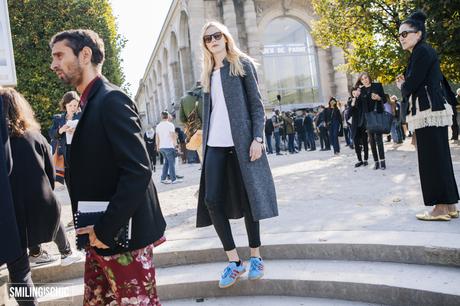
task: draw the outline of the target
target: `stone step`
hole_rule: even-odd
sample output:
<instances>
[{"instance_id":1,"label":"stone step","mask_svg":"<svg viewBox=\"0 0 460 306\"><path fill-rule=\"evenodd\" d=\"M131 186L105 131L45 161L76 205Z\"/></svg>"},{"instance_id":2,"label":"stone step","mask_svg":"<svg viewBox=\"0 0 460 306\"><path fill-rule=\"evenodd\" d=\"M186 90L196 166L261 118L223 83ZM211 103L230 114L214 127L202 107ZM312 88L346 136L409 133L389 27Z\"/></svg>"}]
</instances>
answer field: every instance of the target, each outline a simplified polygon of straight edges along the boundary
<instances>
[{"instance_id":1,"label":"stone step","mask_svg":"<svg viewBox=\"0 0 460 306\"><path fill-rule=\"evenodd\" d=\"M340 260L376 261L403 263L440 265L460 267L460 234L448 233L387 231L320 231L316 232L294 232L262 235L261 255L266 259L317 259ZM198 238L194 236L185 239L169 240L155 250L154 262L157 267L223 261L227 260L219 239L214 236ZM235 236L236 245L247 245L247 236ZM239 247L238 252L242 258L249 258L249 249L245 247Z\"/></svg>"},{"instance_id":2,"label":"stone step","mask_svg":"<svg viewBox=\"0 0 460 306\"><path fill-rule=\"evenodd\" d=\"M399 232L339 231L326 231L322 232L304 232L263 235L264 244L261 249L264 259L308 259L372 261L451 266L460 268L460 235L444 233ZM170 240L158 247L155 251L154 261L157 268L183 265L226 261L226 256L221 247L220 241L215 236L197 239ZM36 267L32 271L32 277L37 282L57 282L75 278L82 277L84 269L84 261L83 260L66 267L61 267L58 263ZM241 258L249 258L249 251L247 247L238 249ZM0 270L0 285L7 282L7 270ZM236 245L244 245L247 238L243 236L235 236Z\"/></svg>"},{"instance_id":3,"label":"stone step","mask_svg":"<svg viewBox=\"0 0 460 306\"><path fill-rule=\"evenodd\" d=\"M381 304L359 303L361 302L330 299L311 298L303 297L274 296L250 296L246 297L223 297L217 298L191 299L173 300L162 302L162 306L188 306L192 305L201 306L232 306L236 305L243 306L278 306L282 305L297 306L381 306Z\"/></svg>"},{"instance_id":4,"label":"stone step","mask_svg":"<svg viewBox=\"0 0 460 306\"><path fill-rule=\"evenodd\" d=\"M221 289L217 286L220 273L226 265L222 262L160 268L157 269L157 288L160 299L165 302L169 300L201 298L209 298L229 296L260 296L265 295L322 298L343 300L390 305L415 305L419 306L428 305L459 305L460 297L460 269L449 267L381 262L343 261L326 260L266 260L266 272L263 279L256 281L248 281L246 273L233 287L226 289ZM83 280L78 279L65 282L74 284L72 290L73 301L68 304L62 300L42 300L42 306L82 304Z\"/></svg>"}]
</instances>

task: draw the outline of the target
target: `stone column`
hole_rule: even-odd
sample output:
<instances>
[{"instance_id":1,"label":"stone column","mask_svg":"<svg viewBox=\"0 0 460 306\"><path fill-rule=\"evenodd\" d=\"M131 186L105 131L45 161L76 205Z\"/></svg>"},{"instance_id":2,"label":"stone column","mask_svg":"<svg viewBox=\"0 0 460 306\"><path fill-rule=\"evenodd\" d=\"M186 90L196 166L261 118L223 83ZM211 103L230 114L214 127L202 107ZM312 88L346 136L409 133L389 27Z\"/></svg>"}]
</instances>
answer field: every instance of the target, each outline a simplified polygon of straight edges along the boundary
<instances>
[{"instance_id":1,"label":"stone column","mask_svg":"<svg viewBox=\"0 0 460 306\"><path fill-rule=\"evenodd\" d=\"M345 64L345 60L344 55L342 49L336 47L332 47L332 61L334 72L334 82L336 85L336 92L335 94L337 98L345 102L349 95L348 90L348 81L347 74L341 71L337 71L335 68L341 65Z\"/></svg>"},{"instance_id":2,"label":"stone column","mask_svg":"<svg viewBox=\"0 0 460 306\"><path fill-rule=\"evenodd\" d=\"M161 82L160 81L157 85L159 96L159 101L158 105L160 108L160 112L164 110L165 108L165 99L164 94L163 87ZM161 80L161 75L160 78Z\"/></svg>"},{"instance_id":3,"label":"stone column","mask_svg":"<svg viewBox=\"0 0 460 306\"><path fill-rule=\"evenodd\" d=\"M267 90L265 86L263 71L263 59L262 55L263 43L259 35L259 30L257 24L257 17L255 5L254 0L246 0L244 3L244 14L245 22L247 37L248 54L256 60L260 65L257 70L259 81L259 86L264 103L264 105L267 101Z\"/></svg>"},{"instance_id":4,"label":"stone column","mask_svg":"<svg viewBox=\"0 0 460 306\"><path fill-rule=\"evenodd\" d=\"M319 75L320 85L321 83L320 102L322 105L326 104L330 96L332 96L335 92L333 81L333 71L331 71L331 54L329 49L326 50L321 48L317 48L318 56Z\"/></svg>"},{"instance_id":5,"label":"stone column","mask_svg":"<svg viewBox=\"0 0 460 306\"><path fill-rule=\"evenodd\" d=\"M192 88L194 84L194 71L191 60L190 61L191 56L191 52L189 47L184 47L180 49L180 55L181 67L182 69L181 74L183 78L183 82L184 90L188 90ZM196 67L200 69L198 70L201 71L201 67ZM197 80L201 77L199 76L198 76Z\"/></svg>"},{"instance_id":6,"label":"stone column","mask_svg":"<svg viewBox=\"0 0 460 306\"><path fill-rule=\"evenodd\" d=\"M187 54L188 57L182 57L183 60L182 63L187 62L191 62L191 67L187 69L183 67L184 71L190 71L191 75L189 80L185 82L185 90L189 89L194 85L195 81L200 79L201 69L201 52L200 48L201 34L201 29L205 22L205 7L204 0L193 0L188 2L189 23L190 41L190 54ZM188 60L185 59L192 59Z\"/></svg>"},{"instance_id":7,"label":"stone column","mask_svg":"<svg viewBox=\"0 0 460 306\"><path fill-rule=\"evenodd\" d=\"M154 124L156 127L156 124L160 121L161 109L158 92L159 90L158 86L154 92L154 102L153 107L155 110Z\"/></svg>"},{"instance_id":8,"label":"stone column","mask_svg":"<svg viewBox=\"0 0 460 306\"><path fill-rule=\"evenodd\" d=\"M235 40L238 46L240 45L238 37L238 31L236 17L235 9L234 5L233 0L222 0L223 4L223 22L227 27Z\"/></svg>"},{"instance_id":9,"label":"stone column","mask_svg":"<svg viewBox=\"0 0 460 306\"><path fill-rule=\"evenodd\" d=\"M170 106L172 102L171 99L171 97L169 85L169 79L168 73L164 73L163 76L163 87L164 97L165 107L169 112L170 110ZM165 65L165 70L167 70L167 65Z\"/></svg>"},{"instance_id":10,"label":"stone column","mask_svg":"<svg viewBox=\"0 0 460 306\"><path fill-rule=\"evenodd\" d=\"M176 61L170 64L170 68L172 76L173 92L174 92L175 100L176 104L177 104L180 98L180 97L184 95L184 90L182 86L183 85L181 80L180 79L180 70L179 63L180 62Z\"/></svg>"}]
</instances>

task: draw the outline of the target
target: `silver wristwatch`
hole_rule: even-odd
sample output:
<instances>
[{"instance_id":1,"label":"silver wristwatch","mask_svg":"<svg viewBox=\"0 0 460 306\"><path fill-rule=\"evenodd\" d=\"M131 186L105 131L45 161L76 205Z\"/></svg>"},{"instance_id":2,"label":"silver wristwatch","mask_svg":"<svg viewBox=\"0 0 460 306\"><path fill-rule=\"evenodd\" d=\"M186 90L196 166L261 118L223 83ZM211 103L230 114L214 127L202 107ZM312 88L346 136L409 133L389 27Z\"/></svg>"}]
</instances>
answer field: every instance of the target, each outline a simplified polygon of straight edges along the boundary
<instances>
[{"instance_id":1,"label":"silver wristwatch","mask_svg":"<svg viewBox=\"0 0 460 306\"><path fill-rule=\"evenodd\" d=\"M262 144L263 144L263 139L260 137L255 137L254 140L259 143Z\"/></svg>"}]
</instances>

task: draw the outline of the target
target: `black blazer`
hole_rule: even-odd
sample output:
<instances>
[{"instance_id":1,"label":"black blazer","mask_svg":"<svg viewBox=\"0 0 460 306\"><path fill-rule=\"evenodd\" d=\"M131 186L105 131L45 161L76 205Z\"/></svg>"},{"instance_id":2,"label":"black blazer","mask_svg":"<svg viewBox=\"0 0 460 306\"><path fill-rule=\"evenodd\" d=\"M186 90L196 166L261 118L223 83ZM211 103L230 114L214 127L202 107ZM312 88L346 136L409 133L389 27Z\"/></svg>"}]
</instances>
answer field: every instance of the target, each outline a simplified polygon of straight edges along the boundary
<instances>
[{"instance_id":1,"label":"black blazer","mask_svg":"<svg viewBox=\"0 0 460 306\"><path fill-rule=\"evenodd\" d=\"M128 251L117 246L114 239L121 227L127 224L132 216L132 238L128 250L135 250L151 244L163 236L166 225L160 208L156 190L152 178L150 163L141 131L141 124L136 105L130 98L117 87L104 79L97 79L90 91L87 104L82 113L73 137L70 153L71 188L70 193L73 212L77 210L78 201L110 201L107 211L94 227L97 238L111 248L106 250L96 249L97 253L104 256L116 254Z\"/></svg>"},{"instance_id":2,"label":"black blazer","mask_svg":"<svg viewBox=\"0 0 460 306\"><path fill-rule=\"evenodd\" d=\"M386 98L383 87L381 83L371 83L370 90L369 88L361 87L361 93L357 100L359 100L362 105L364 112L370 112L376 109L378 113L383 113L384 109L383 104L387 103L386 102ZM372 93L376 93L381 97L380 101L371 99ZM357 102L358 105L358 101Z\"/></svg>"},{"instance_id":3,"label":"black blazer","mask_svg":"<svg viewBox=\"0 0 460 306\"><path fill-rule=\"evenodd\" d=\"M5 116L3 109L4 104L2 99L0 96L0 213L0 245L2 246L2 250L0 253L0 265L14 260L23 254L24 251L21 245L19 235L15 214L9 179L9 174L11 173L13 164L11 154L11 150Z\"/></svg>"},{"instance_id":4,"label":"black blazer","mask_svg":"<svg viewBox=\"0 0 460 306\"><path fill-rule=\"evenodd\" d=\"M40 132L34 131L27 131L22 137L11 137L11 148L13 163L13 167L10 177L10 181L17 222L22 246L24 248L53 240L56 234L60 221L60 206L53 193L54 185L54 171L50 149L50 145Z\"/></svg>"},{"instance_id":5,"label":"black blazer","mask_svg":"<svg viewBox=\"0 0 460 306\"><path fill-rule=\"evenodd\" d=\"M414 104L417 100L421 112L430 108L434 111L439 111L445 109L444 105L446 102L445 90L442 84L443 76L440 69L439 59L434 49L423 41L421 41L414 47L407 67L405 73L405 81L400 89L404 98L412 98L412 103L410 106L412 115L416 115L416 108Z\"/></svg>"},{"instance_id":6,"label":"black blazer","mask_svg":"<svg viewBox=\"0 0 460 306\"><path fill-rule=\"evenodd\" d=\"M331 112L330 123L331 125L335 122L339 124L339 126L343 125L343 121L342 116L339 109L333 108Z\"/></svg>"},{"instance_id":7,"label":"black blazer","mask_svg":"<svg viewBox=\"0 0 460 306\"><path fill-rule=\"evenodd\" d=\"M329 127L330 123L331 123L332 109L328 107L326 107L323 111L322 113L324 113L324 121L326 125L326 127Z\"/></svg>"}]
</instances>

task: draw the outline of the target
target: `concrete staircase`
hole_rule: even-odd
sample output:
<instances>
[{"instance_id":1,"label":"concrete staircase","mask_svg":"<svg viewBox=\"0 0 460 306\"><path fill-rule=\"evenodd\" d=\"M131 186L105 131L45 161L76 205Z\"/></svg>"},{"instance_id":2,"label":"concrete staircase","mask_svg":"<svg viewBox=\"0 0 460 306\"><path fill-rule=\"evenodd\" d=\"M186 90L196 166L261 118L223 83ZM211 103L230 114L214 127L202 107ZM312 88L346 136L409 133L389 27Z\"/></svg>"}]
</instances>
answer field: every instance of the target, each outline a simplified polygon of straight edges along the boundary
<instances>
[{"instance_id":1,"label":"concrete staircase","mask_svg":"<svg viewBox=\"0 0 460 306\"><path fill-rule=\"evenodd\" d=\"M264 279L250 282L245 274L232 288L218 289L217 282L226 260L219 241L214 238L170 241L157 248L154 260L157 268L157 289L163 305L189 305L198 301L202 305L289 305L453 305L460 305L460 235L412 232L360 232L351 231L347 232L296 232L266 235L261 238L265 243L261 252L267 265ZM49 266L33 269L33 278L36 283L52 282L64 284L70 291L69 296L59 299L43 298L40 305L81 305L83 289L83 261L69 267ZM248 249L240 249L241 258L249 258ZM245 245L245 237L236 237L237 245Z\"/></svg>"}]
</instances>

